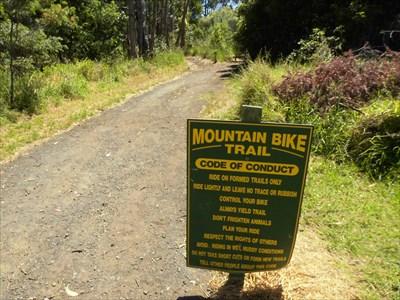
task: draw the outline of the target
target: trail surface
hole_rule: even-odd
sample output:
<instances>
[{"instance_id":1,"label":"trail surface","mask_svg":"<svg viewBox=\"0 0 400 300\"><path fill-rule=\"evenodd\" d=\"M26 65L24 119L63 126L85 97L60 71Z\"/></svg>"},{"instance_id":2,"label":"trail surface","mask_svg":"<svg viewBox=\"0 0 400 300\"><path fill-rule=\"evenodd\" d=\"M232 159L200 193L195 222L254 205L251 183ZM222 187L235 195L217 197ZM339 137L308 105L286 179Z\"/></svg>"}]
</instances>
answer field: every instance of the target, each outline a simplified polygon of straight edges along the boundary
<instances>
[{"instance_id":1,"label":"trail surface","mask_svg":"<svg viewBox=\"0 0 400 300\"><path fill-rule=\"evenodd\" d=\"M180 78L159 86L148 92L81 124L69 131L57 136L11 162L1 166L1 184L0 295L1 299L67 299L76 291L79 295L75 299L175 299L182 296L203 295L210 277L209 272L185 268L186 168L186 118L197 117L204 103L203 96L207 93L220 88L222 84L221 71L227 66L217 64L203 66Z\"/></svg>"}]
</instances>

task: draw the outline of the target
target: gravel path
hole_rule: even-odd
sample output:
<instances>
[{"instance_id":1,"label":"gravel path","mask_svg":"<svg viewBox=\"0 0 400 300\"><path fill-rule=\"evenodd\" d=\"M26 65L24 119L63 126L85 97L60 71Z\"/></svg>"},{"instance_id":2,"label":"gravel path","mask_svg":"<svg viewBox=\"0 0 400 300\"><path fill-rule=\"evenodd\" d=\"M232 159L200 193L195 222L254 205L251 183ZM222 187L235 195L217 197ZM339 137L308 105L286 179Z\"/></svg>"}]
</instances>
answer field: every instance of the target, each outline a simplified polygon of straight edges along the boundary
<instances>
[{"instance_id":1,"label":"gravel path","mask_svg":"<svg viewBox=\"0 0 400 300\"><path fill-rule=\"evenodd\" d=\"M1 185L0 294L1 299L174 299L184 296L204 295L210 276L210 272L187 268L185 262L186 177L186 119L198 116L204 102L204 94L222 87L221 71L227 66L217 64L202 66L180 78L159 86L150 91L83 123L69 131L57 136L11 162L1 166ZM77 297L72 298L73 292L79 293Z\"/></svg>"}]
</instances>

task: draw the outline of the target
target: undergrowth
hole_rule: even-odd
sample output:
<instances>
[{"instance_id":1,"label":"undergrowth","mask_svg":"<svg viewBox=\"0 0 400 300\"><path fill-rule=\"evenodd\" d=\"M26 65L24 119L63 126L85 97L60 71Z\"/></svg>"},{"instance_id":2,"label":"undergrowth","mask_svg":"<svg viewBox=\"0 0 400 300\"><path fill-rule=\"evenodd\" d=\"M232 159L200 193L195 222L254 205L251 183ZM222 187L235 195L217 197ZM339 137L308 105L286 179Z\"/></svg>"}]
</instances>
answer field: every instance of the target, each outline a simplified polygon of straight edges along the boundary
<instances>
[{"instance_id":1,"label":"undergrowth","mask_svg":"<svg viewBox=\"0 0 400 300\"><path fill-rule=\"evenodd\" d=\"M37 140L48 137L54 134L111 106L124 100L127 94L133 94L152 85L176 75L187 69L183 53L169 51L160 53L150 60L137 59L133 61L121 60L110 62L95 62L87 60L71 64L61 64L48 67L41 72L33 74L26 83L29 87L25 89L23 97L26 106L22 109L11 109L5 104L0 105L0 161L10 157L23 147ZM2 88L0 90L1 95L8 94Z\"/></svg>"},{"instance_id":2,"label":"undergrowth","mask_svg":"<svg viewBox=\"0 0 400 300\"><path fill-rule=\"evenodd\" d=\"M343 56L337 57L326 63L322 63L314 69L304 72L289 73L282 82L272 87L273 92L284 102L290 102L305 98L321 113L325 113L333 107L338 106L353 110L362 106L368 103L375 97L381 94L389 95L393 97L397 97L400 90L400 53L392 52L388 52L383 58L364 61L357 59L351 52Z\"/></svg>"},{"instance_id":3,"label":"undergrowth","mask_svg":"<svg viewBox=\"0 0 400 300\"><path fill-rule=\"evenodd\" d=\"M350 274L358 291L356 297L363 299L399 299L400 282L398 261L400 250L399 214L400 208L400 180L389 180L395 177L377 177L380 181L373 179L360 171L360 165L355 164L349 159L348 146L360 128L368 128L363 123L371 119L388 120L383 116L400 112L399 100L391 97L372 98L370 103L357 111L333 105L324 115L305 98L290 102L280 101L279 97L272 91L272 86L280 83L286 74L296 69L303 72L310 70L310 66L279 64L274 66L260 60L250 64L245 71L225 85L227 90L212 95L210 103L213 107L220 102L231 108L218 108L216 113L210 108L206 111L210 117L239 120L240 105L244 104L263 105L263 121L309 123L315 126L313 154L311 158L304 198L301 222L317 229L318 233L328 242L329 250L337 255L338 268ZM379 146L376 151L385 156ZM355 155L361 158L369 152ZM233 97L236 101L227 101ZM393 173L397 168L391 167ZM373 155L370 160L375 161Z\"/></svg>"},{"instance_id":4,"label":"undergrowth","mask_svg":"<svg viewBox=\"0 0 400 300\"><path fill-rule=\"evenodd\" d=\"M216 11L205 17L201 18L197 24L191 24L188 34L188 43L186 51L186 54L210 59L216 62L219 61L228 61L235 57L236 52L234 40L234 33L236 32L238 19L235 12L231 9L226 7Z\"/></svg>"},{"instance_id":5,"label":"undergrowth","mask_svg":"<svg viewBox=\"0 0 400 300\"><path fill-rule=\"evenodd\" d=\"M263 121L269 121L314 124L314 133L312 149L314 153L330 158L339 163L347 161L353 161L365 172L375 179L388 178L392 180L400 180L400 166L400 112L399 90L400 86L400 53L389 52L384 57L367 61L358 59L351 54L335 58L329 62L324 62L319 65L300 65L283 63L272 65L266 61L260 60L250 63L247 69L240 75L238 87L240 103L245 104L258 105L263 107ZM374 108L380 106L375 103L386 103L384 112L379 111Z\"/></svg>"}]
</instances>

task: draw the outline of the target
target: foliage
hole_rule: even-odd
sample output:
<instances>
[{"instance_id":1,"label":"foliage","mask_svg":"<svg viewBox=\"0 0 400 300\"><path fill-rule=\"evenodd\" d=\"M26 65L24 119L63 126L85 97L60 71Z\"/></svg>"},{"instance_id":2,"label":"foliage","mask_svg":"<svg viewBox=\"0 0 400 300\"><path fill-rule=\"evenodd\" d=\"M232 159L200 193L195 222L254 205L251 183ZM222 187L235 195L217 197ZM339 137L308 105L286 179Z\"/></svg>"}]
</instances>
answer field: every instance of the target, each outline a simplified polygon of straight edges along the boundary
<instances>
[{"instance_id":1,"label":"foliage","mask_svg":"<svg viewBox=\"0 0 400 300\"><path fill-rule=\"evenodd\" d=\"M51 98L58 100L61 99L70 99L70 100L82 97L85 95L88 89L88 82L82 73L80 66L80 63L76 64L61 64L55 65L45 68L42 74L40 74L42 85L40 89L40 94L43 100Z\"/></svg>"},{"instance_id":2,"label":"foliage","mask_svg":"<svg viewBox=\"0 0 400 300\"><path fill-rule=\"evenodd\" d=\"M81 28L78 23L79 19L76 13L76 8L68 6L64 1L63 5L58 3L53 3L48 7L43 9L41 18L39 20L40 25L42 26L46 34L50 36L59 37L62 45L62 50L60 54L61 59L64 61L75 57L78 55L77 50L78 46L77 45Z\"/></svg>"},{"instance_id":3,"label":"foliage","mask_svg":"<svg viewBox=\"0 0 400 300\"><path fill-rule=\"evenodd\" d=\"M200 19L198 23L191 26L188 38L188 42L191 54L198 55L218 61L226 60L232 58L235 54L235 47L233 39L234 34L237 29L237 17L234 10L227 8L223 8L207 16Z\"/></svg>"},{"instance_id":4,"label":"foliage","mask_svg":"<svg viewBox=\"0 0 400 300\"><path fill-rule=\"evenodd\" d=\"M288 56L287 60L290 62L294 62L303 64L306 63L318 64L324 62L328 62L333 59L335 53L341 50L341 46L340 39L335 36L331 36L327 37L324 31L318 28L314 28L312 32L307 39L301 39L298 43L299 48L295 50ZM336 30L340 32L340 29Z\"/></svg>"},{"instance_id":5,"label":"foliage","mask_svg":"<svg viewBox=\"0 0 400 300\"><path fill-rule=\"evenodd\" d=\"M14 61L14 71L17 73L21 73L46 66L57 61L57 54L61 49L61 45L58 38L52 37L47 37L42 29L30 30L27 26L20 24L16 24L16 34L12 44L10 42L9 36L10 34L11 20L6 20L0 23L0 60L2 64L7 65L10 63L11 55Z\"/></svg>"},{"instance_id":6,"label":"foliage","mask_svg":"<svg viewBox=\"0 0 400 300\"><path fill-rule=\"evenodd\" d=\"M79 39L81 45L79 47L81 58L98 59L109 57L117 57L123 54L123 50L122 45L125 38L124 29L126 26L126 18L124 14L121 14L119 8L113 0L109 3L105 3L99 0L91 0L83 9L81 15L82 20L81 24L82 28L82 33Z\"/></svg>"},{"instance_id":7,"label":"foliage","mask_svg":"<svg viewBox=\"0 0 400 300\"><path fill-rule=\"evenodd\" d=\"M154 58L150 60L137 59L133 61L127 59L110 62L95 62L86 60L72 64L59 64L46 67L43 72L34 73L33 79L40 85L36 87L40 110L35 114L28 117L23 113L7 109L0 111L0 160L7 159L26 145L34 141L52 136L59 131L67 128L74 124L127 99L127 95L135 94L139 91L145 90L157 83L162 82L187 70L183 53L178 51L173 53L166 53L163 59ZM73 82L66 82L65 77L74 78ZM175 64L170 64L169 59L173 60ZM0 71L0 82L3 75ZM3 86L0 84L0 95Z\"/></svg>"},{"instance_id":8,"label":"foliage","mask_svg":"<svg viewBox=\"0 0 400 300\"><path fill-rule=\"evenodd\" d=\"M7 78L2 75L1 84L10 88L2 88L2 102L6 104L9 108L30 113L36 112L39 108L36 90L37 83L32 75L35 69L39 69L56 61L57 59L57 53L62 49L58 39L53 37L47 37L41 29L31 30L24 25L18 23L13 24L8 19L0 23L0 57L0 61L3 66L7 66L8 69L3 71L3 75L8 74ZM9 38L11 25L15 28L15 35L12 41Z\"/></svg>"},{"instance_id":9,"label":"foliage","mask_svg":"<svg viewBox=\"0 0 400 300\"><path fill-rule=\"evenodd\" d=\"M341 106L347 108L355 109L367 103L380 92L391 93L394 97L398 94L400 86L398 80L400 72L400 53L391 52L387 55L391 58L384 58L377 60L361 61L357 60L355 56L350 53L344 56L338 57L327 63L322 63L314 69L307 72L301 72L290 74L280 83L273 87L273 91L282 101L287 102L297 101L298 99L307 98L310 102L321 113L325 113L333 107Z\"/></svg>"},{"instance_id":10,"label":"foliage","mask_svg":"<svg viewBox=\"0 0 400 300\"><path fill-rule=\"evenodd\" d=\"M354 288L359 289L354 296L363 299L397 299L399 281L397 264L400 242L398 213L400 209L400 180L374 180L359 172L359 168L350 162L343 161L339 164L323 156L312 155L308 172L302 211L302 223L316 229L326 242L330 251L341 257L338 269L354 276L354 281L358 283ZM346 151L345 147L362 118L368 118L372 115L388 114L392 111L400 112L399 99L376 99L368 106L361 109L364 114L342 109L333 109L322 117L306 99L290 102L284 102L282 106L270 87L275 84L292 68L304 68L304 66L281 64L270 65L260 59L251 63L243 73L229 82L234 91L226 95L226 91L222 91L222 102L239 93L239 105L250 100L244 98L255 94L266 101L260 101L255 98L249 103L260 103L265 107L264 112L272 112L283 114L283 119L273 119L264 116L264 121L288 121L314 124L315 128L313 139L314 151L322 151L317 148L325 139L329 144L323 147L328 150L340 143L341 150ZM238 111L232 115L227 109L222 119L238 119ZM251 85L251 81L256 82L251 90L242 86ZM336 160L336 150L327 156ZM236 107L237 103L232 103L231 107ZM343 132L346 138L342 138Z\"/></svg>"},{"instance_id":11,"label":"foliage","mask_svg":"<svg viewBox=\"0 0 400 300\"><path fill-rule=\"evenodd\" d=\"M159 67L170 67L184 64L185 59L182 51L163 51L165 52L161 52L157 55L151 59L151 63Z\"/></svg>"},{"instance_id":12,"label":"foliage","mask_svg":"<svg viewBox=\"0 0 400 300\"><path fill-rule=\"evenodd\" d=\"M79 61L73 64L56 64L44 67L42 72L37 71L27 76L21 77L17 82L15 100L15 108L21 111L25 111L29 113L39 113L50 104L54 104L58 105L66 100L70 101L85 98L89 91L90 84L95 82L109 83L121 81L132 73L148 73L153 70L170 69L176 66L180 66L184 64L184 57L182 52L178 51L168 51L154 56L150 61L146 61L139 59L133 62L125 60L116 60L105 62L96 62L89 60ZM8 74L5 70L0 68L0 114L8 109Z\"/></svg>"},{"instance_id":13,"label":"foliage","mask_svg":"<svg viewBox=\"0 0 400 300\"><path fill-rule=\"evenodd\" d=\"M385 95L390 95L389 91L396 96L398 92L398 86L392 78L397 78L397 53L389 53L390 57L369 61L359 61L352 55L333 59L330 63L323 63L316 67L282 64L272 65L265 61L259 59L249 64L247 68L240 76L238 80L238 88L241 104L263 105L264 121L272 121L298 123L314 125L314 132L312 149L314 153L327 157L341 163L351 160L357 163L363 171L375 178L394 177L400 171L398 149L400 148L399 129L395 124L400 124L398 117L394 118L394 114L398 115L399 107L387 105L385 110L377 109L376 103L384 102L381 98ZM326 102L313 100L320 96L323 100L326 95L330 95L333 100ZM368 98L362 101L358 97L362 91ZM390 103L400 103L395 97ZM378 125L377 120L387 125Z\"/></svg>"},{"instance_id":14,"label":"foliage","mask_svg":"<svg viewBox=\"0 0 400 300\"><path fill-rule=\"evenodd\" d=\"M322 28L329 37L335 34L335 30L340 24L341 28L340 38L344 49L359 48L368 40L372 45L382 45L382 37L379 31L392 29L400 11L400 2L396 0L379 1L367 0L304 1L278 0L250 0L245 2L239 7L240 25L236 38L242 52L248 52L254 58L261 54L270 53L273 61L288 55L297 47L300 40L305 39L311 34L313 28Z\"/></svg>"},{"instance_id":15,"label":"foliage","mask_svg":"<svg viewBox=\"0 0 400 300\"><path fill-rule=\"evenodd\" d=\"M352 129L357 118L355 111L348 111L338 107L331 110L326 114L321 116L309 102L305 99L282 106L282 112L285 116L285 121L292 123L307 124L312 124L314 127L312 150L315 154L323 155L338 162L342 162L349 159L347 152L347 145L350 138Z\"/></svg>"},{"instance_id":16,"label":"foliage","mask_svg":"<svg viewBox=\"0 0 400 300\"><path fill-rule=\"evenodd\" d=\"M353 161L364 171L368 173L373 177L380 178L391 172L390 177L400 179L400 107L398 103L398 109L381 114L369 116L361 119L354 129L348 145L348 152Z\"/></svg>"},{"instance_id":17,"label":"foliage","mask_svg":"<svg viewBox=\"0 0 400 300\"><path fill-rule=\"evenodd\" d=\"M29 74L20 76L16 82L14 100L13 106L11 107L19 111L23 111L29 114L32 114L38 112L40 108L40 99L38 93L38 89L41 83L35 75L36 74Z\"/></svg>"},{"instance_id":18,"label":"foliage","mask_svg":"<svg viewBox=\"0 0 400 300\"><path fill-rule=\"evenodd\" d=\"M0 66L0 115L4 113L7 109L8 108L9 92L9 74L6 69L2 66Z\"/></svg>"},{"instance_id":19,"label":"foliage","mask_svg":"<svg viewBox=\"0 0 400 300\"><path fill-rule=\"evenodd\" d=\"M126 25L126 18L125 14L121 14L121 10L114 1L104 3L99 0L92 0L81 3L78 8L68 5L67 1L61 4L57 3L53 3L48 7L43 9L41 17L39 21L48 35L60 37L62 39L63 51L61 55L64 60L75 58L103 59L107 57L114 57L122 55L123 51L123 45L125 37L124 33Z\"/></svg>"}]
</instances>

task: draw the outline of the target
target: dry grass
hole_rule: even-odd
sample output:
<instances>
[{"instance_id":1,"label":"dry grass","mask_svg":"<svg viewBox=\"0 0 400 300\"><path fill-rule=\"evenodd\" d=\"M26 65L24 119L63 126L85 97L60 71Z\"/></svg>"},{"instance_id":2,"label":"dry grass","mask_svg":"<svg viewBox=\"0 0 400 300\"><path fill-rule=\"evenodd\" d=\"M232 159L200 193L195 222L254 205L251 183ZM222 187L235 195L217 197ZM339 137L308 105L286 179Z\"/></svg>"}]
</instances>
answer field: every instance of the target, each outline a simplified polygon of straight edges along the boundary
<instances>
[{"instance_id":1,"label":"dry grass","mask_svg":"<svg viewBox=\"0 0 400 300\"><path fill-rule=\"evenodd\" d=\"M239 295L232 294L232 289L224 289L223 287L228 277L226 273L214 272L214 276L209 284L210 292L210 299L256 299L283 300L308 299L312 300L321 299L327 300L332 299L358 299L354 281L351 277L338 268L339 263L345 263L327 251L326 245L318 236L318 234L309 228L305 228L304 231L299 231L293 256L291 262L287 267L277 271L254 273L246 274L243 290Z\"/></svg>"},{"instance_id":2,"label":"dry grass","mask_svg":"<svg viewBox=\"0 0 400 300\"><path fill-rule=\"evenodd\" d=\"M233 117L236 113L236 109L238 109L236 98L233 94L233 89L229 87L225 87L225 88L217 92L211 92L205 96L206 104L203 108L200 114L204 117L212 119L221 119L222 116L226 117L228 115ZM231 83L226 83L227 86Z\"/></svg>"}]
</instances>

